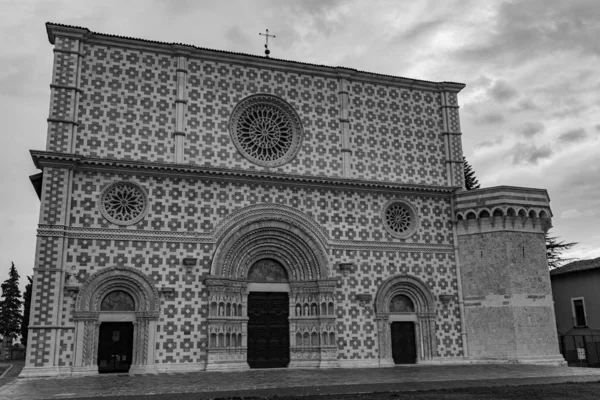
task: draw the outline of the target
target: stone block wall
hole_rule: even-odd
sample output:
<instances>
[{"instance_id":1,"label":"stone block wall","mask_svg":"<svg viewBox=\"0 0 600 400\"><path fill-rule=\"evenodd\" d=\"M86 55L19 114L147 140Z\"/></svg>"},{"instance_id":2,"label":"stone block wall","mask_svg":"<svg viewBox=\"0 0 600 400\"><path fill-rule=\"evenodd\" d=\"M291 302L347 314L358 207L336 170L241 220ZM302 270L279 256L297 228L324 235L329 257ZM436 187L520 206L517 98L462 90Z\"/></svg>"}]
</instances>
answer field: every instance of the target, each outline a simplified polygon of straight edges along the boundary
<instances>
[{"instance_id":1,"label":"stone block wall","mask_svg":"<svg viewBox=\"0 0 600 400\"><path fill-rule=\"evenodd\" d=\"M465 311L464 316L469 356L475 359L527 362L545 362L559 364L564 362L559 354L549 275L545 252L545 233L551 225L547 194L543 190L500 187L464 192L457 196L457 217L458 249Z\"/></svg>"}]
</instances>

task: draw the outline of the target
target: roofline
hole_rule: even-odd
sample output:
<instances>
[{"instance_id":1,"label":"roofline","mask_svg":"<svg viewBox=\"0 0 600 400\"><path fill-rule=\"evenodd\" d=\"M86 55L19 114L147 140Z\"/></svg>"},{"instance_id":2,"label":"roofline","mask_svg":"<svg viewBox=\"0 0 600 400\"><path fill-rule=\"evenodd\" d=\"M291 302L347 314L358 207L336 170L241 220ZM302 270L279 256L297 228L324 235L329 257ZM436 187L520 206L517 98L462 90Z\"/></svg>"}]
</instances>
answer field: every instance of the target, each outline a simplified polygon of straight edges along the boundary
<instances>
[{"instance_id":1,"label":"roofline","mask_svg":"<svg viewBox=\"0 0 600 400\"><path fill-rule=\"evenodd\" d=\"M272 58L267 58L263 56L204 48L186 44L162 42L145 39L91 32L88 28L47 22L46 27L49 42L54 45L57 36L69 37L92 43L103 44L156 52L172 55L176 54L231 63L240 63L273 69L295 70L302 73L310 72L314 74L328 77L341 78L399 86L410 89L421 89L439 92L444 91L458 93L467 85L462 83L450 82L435 82L396 76L363 71L344 67L336 67Z\"/></svg>"}]
</instances>

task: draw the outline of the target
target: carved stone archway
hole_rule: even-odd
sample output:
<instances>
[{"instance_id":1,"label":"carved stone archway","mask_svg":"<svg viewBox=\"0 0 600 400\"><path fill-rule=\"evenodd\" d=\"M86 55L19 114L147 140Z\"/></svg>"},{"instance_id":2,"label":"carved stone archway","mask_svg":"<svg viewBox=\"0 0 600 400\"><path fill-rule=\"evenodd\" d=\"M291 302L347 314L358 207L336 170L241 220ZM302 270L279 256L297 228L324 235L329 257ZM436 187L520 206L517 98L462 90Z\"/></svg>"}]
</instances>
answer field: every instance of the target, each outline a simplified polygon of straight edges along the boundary
<instances>
[{"instance_id":1,"label":"carved stone archway","mask_svg":"<svg viewBox=\"0 0 600 400\"><path fill-rule=\"evenodd\" d=\"M337 349L335 338L334 292L336 283L335 279L329 279L329 269L325 236L313 220L293 209L271 204L251 206L240 211L219 229L218 243L211 269L211 274L205 281L209 294L209 311L208 322L209 334L241 337L241 341L230 341L231 346L222 346L210 342L207 351L207 369L240 369L249 368L246 361L247 343L247 302L249 291L248 273L253 265L266 259L273 260L284 268L289 282L280 285L278 290L289 292L290 352L290 367L308 367L335 366L337 362ZM221 309L232 310L231 314L221 315ZM240 311L233 315L233 309Z\"/></svg>"},{"instance_id":2,"label":"carved stone archway","mask_svg":"<svg viewBox=\"0 0 600 400\"><path fill-rule=\"evenodd\" d=\"M417 363L427 361L437 356L437 351L435 331L435 320L436 316L434 296L423 282L415 277L407 275L398 275L389 278L381 285L376 295L375 306L379 343L379 357L380 365L393 365L392 351L391 324L396 321L414 321L417 347ZM399 312L389 309L393 298L400 295L405 296L412 301L415 311L405 312Z\"/></svg>"},{"instance_id":3,"label":"carved stone archway","mask_svg":"<svg viewBox=\"0 0 600 400\"><path fill-rule=\"evenodd\" d=\"M74 342L76 346L74 354L73 375L98 373L97 360L99 327L102 322L117 321L130 321L134 324L133 351L132 363L130 373L156 372L154 360L155 336L157 322L159 315L159 295L157 289L146 275L136 269L128 267L110 267L97 272L90 277L81 287L77 296L73 318L75 325L75 335ZM101 303L107 294L116 291L122 291L132 297L135 304L135 311L101 311Z\"/></svg>"}]
</instances>

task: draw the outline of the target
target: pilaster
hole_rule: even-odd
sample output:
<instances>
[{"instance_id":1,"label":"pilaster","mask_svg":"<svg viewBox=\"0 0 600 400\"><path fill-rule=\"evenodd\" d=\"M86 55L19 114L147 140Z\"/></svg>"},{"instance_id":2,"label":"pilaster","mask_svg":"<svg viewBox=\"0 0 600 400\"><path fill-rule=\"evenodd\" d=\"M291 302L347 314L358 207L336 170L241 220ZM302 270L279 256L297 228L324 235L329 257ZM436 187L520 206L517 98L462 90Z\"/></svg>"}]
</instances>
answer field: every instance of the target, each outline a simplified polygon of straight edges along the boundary
<instances>
[{"instance_id":1,"label":"pilaster","mask_svg":"<svg viewBox=\"0 0 600 400\"><path fill-rule=\"evenodd\" d=\"M187 107L187 99L186 84L188 72L187 64L188 62L188 53L185 47L181 46L175 46L177 62L176 83L175 118L174 143L174 163L179 164L184 163L184 159L185 139L186 135L185 128L185 122Z\"/></svg>"},{"instance_id":2,"label":"pilaster","mask_svg":"<svg viewBox=\"0 0 600 400\"><path fill-rule=\"evenodd\" d=\"M459 113L459 109L456 92L443 90L441 92L441 101L443 130L446 153L446 168L449 186L459 186L464 188L463 157Z\"/></svg>"},{"instance_id":3,"label":"pilaster","mask_svg":"<svg viewBox=\"0 0 600 400\"><path fill-rule=\"evenodd\" d=\"M340 68L337 68L339 91L339 104L340 110L339 117L339 121L341 137L342 173L342 178L351 178L353 174L351 169L352 163L352 152L350 140L350 109L349 96L350 78L353 72L352 70Z\"/></svg>"}]
</instances>

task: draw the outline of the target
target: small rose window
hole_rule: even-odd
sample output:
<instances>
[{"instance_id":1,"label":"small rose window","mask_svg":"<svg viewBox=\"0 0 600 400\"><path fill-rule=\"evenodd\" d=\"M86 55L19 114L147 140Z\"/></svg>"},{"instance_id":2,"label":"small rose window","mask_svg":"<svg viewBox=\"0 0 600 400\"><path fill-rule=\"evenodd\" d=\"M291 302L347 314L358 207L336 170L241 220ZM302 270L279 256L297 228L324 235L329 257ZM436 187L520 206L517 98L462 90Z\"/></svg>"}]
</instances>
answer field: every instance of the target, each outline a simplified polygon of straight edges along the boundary
<instances>
[{"instance_id":1,"label":"small rose window","mask_svg":"<svg viewBox=\"0 0 600 400\"><path fill-rule=\"evenodd\" d=\"M130 225L138 222L147 214L148 204L147 197L145 191L137 184L130 182L118 182L109 186L101 192L100 205L100 210L103 216L109 221L118 225Z\"/></svg>"},{"instance_id":2,"label":"small rose window","mask_svg":"<svg viewBox=\"0 0 600 400\"><path fill-rule=\"evenodd\" d=\"M405 239L411 236L415 233L418 226L418 218L414 207L408 202L401 200L391 200L383 207L382 214L382 219L386 230L394 237L402 239Z\"/></svg>"}]
</instances>

